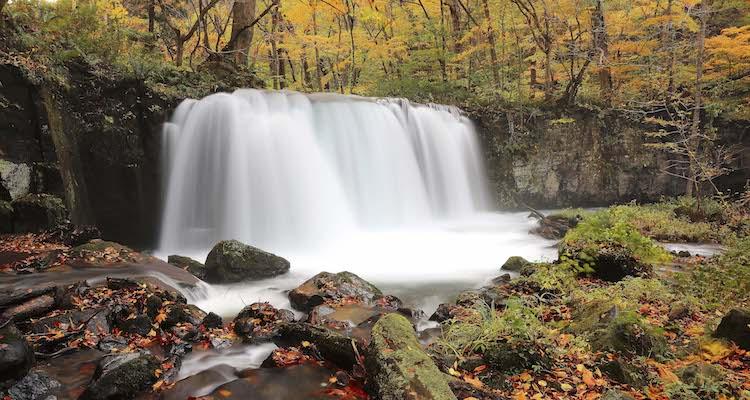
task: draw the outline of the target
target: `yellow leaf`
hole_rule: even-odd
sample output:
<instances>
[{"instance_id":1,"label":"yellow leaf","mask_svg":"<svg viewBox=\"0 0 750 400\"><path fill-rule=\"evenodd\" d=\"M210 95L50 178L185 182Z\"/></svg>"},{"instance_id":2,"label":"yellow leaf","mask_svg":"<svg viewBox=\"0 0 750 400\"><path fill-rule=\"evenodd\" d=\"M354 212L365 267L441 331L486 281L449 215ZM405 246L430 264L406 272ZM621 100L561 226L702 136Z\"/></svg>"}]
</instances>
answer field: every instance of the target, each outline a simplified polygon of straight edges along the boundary
<instances>
[{"instance_id":1,"label":"yellow leaf","mask_svg":"<svg viewBox=\"0 0 750 400\"><path fill-rule=\"evenodd\" d=\"M563 391L568 392L573 390L574 389L571 385L566 383L562 383L560 386Z\"/></svg>"},{"instance_id":2,"label":"yellow leaf","mask_svg":"<svg viewBox=\"0 0 750 400\"><path fill-rule=\"evenodd\" d=\"M218 394L222 397L230 397L232 394L233 393L229 390L225 389L220 389L218 392Z\"/></svg>"},{"instance_id":3,"label":"yellow leaf","mask_svg":"<svg viewBox=\"0 0 750 400\"><path fill-rule=\"evenodd\" d=\"M448 372L451 376L460 377L461 375L460 373L452 368L449 368Z\"/></svg>"},{"instance_id":4,"label":"yellow leaf","mask_svg":"<svg viewBox=\"0 0 750 400\"><path fill-rule=\"evenodd\" d=\"M467 375L463 377L463 380L475 387L480 388L483 386L483 383L479 380L475 378L471 377Z\"/></svg>"},{"instance_id":5,"label":"yellow leaf","mask_svg":"<svg viewBox=\"0 0 750 400\"><path fill-rule=\"evenodd\" d=\"M714 361L718 361L732 354L732 350L722 341L715 340L702 346L703 354L706 359Z\"/></svg>"}]
</instances>

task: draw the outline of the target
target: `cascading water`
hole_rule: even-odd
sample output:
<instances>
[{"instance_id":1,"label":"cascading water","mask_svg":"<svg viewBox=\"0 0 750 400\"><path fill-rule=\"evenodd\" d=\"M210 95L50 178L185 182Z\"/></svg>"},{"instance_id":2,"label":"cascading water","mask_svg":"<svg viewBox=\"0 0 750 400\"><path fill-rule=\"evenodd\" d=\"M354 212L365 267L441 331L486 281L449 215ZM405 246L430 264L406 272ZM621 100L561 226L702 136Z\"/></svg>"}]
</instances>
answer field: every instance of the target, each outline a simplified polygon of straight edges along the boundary
<instances>
[{"instance_id":1,"label":"cascading water","mask_svg":"<svg viewBox=\"0 0 750 400\"><path fill-rule=\"evenodd\" d=\"M497 274L499 265L512 254L536 260L555 253L548 242L533 238L527 233L532 224L523 214L491 213L480 152L472 123L455 108L435 105L419 105L396 99L372 99L349 96L249 90L239 90L231 94L215 94L200 100L187 100L178 107L164 131L165 201L159 255L178 253L202 260L217 241L233 238L275 253L291 261L291 272L271 280L243 282L231 285L206 285L185 295L202 309L233 317L243 305L256 301L271 301L275 306L289 308L286 291L319 272L351 271L428 312L460 289L479 284Z\"/></svg>"},{"instance_id":2,"label":"cascading water","mask_svg":"<svg viewBox=\"0 0 750 400\"><path fill-rule=\"evenodd\" d=\"M215 94L198 101L188 99L179 106L165 130L166 196L160 246L165 251L204 251L220 240L232 238L272 250L295 249L348 235L353 231L385 229L468 215L488 208L480 151L471 122L456 109L444 106L416 105L403 100L373 99L335 95L305 95L294 92L275 92L243 89L230 94Z\"/></svg>"}]
</instances>

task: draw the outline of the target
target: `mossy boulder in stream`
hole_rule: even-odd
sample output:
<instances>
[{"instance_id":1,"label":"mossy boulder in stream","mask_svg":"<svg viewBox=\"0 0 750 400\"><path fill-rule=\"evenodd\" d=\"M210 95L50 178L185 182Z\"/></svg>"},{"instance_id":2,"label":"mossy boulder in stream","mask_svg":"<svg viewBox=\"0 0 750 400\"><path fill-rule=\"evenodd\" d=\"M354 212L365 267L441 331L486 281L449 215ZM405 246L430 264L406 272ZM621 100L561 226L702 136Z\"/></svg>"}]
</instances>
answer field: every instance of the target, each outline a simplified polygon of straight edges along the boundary
<instances>
[{"instance_id":1,"label":"mossy boulder in stream","mask_svg":"<svg viewBox=\"0 0 750 400\"><path fill-rule=\"evenodd\" d=\"M235 240L228 240L217 243L207 257L205 268L205 281L212 283L233 283L245 280L255 280L273 277L288 272L290 268L290 262L283 258Z\"/></svg>"},{"instance_id":2,"label":"mossy boulder in stream","mask_svg":"<svg viewBox=\"0 0 750 400\"><path fill-rule=\"evenodd\" d=\"M416 337L411 323L403 316L396 314L388 314L380 319L374 326L372 330L372 337L367 353L365 365L369 377L368 388L374 397L384 400L397 400L413 398L429 400L456 399L446 380L433 361L423 350Z\"/></svg>"},{"instance_id":3,"label":"mossy boulder in stream","mask_svg":"<svg viewBox=\"0 0 750 400\"><path fill-rule=\"evenodd\" d=\"M201 263L189 257L177 255L169 255L167 262L172 265L176 266L185 270L189 272L201 280L205 280L205 274L206 270L204 264Z\"/></svg>"},{"instance_id":4,"label":"mossy boulder in stream","mask_svg":"<svg viewBox=\"0 0 750 400\"><path fill-rule=\"evenodd\" d=\"M501 269L505 271L517 272L521 272L522 269L527 266L533 264L522 257L518 256L512 256L507 259L505 263L502 265Z\"/></svg>"},{"instance_id":5,"label":"mossy boulder in stream","mask_svg":"<svg viewBox=\"0 0 750 400\"><path fill-rule=\"evenodd\" d=\"M54 228L66 221L68 214L66 207L62 200L55 196L47 194L30 194L15 200L12 204L14 212L14 230L19 233L30 232L40 232L45 230Z\"/></svg>"},{"instance_id":6,"label":"mossy boulder in stream","mask_svg":"<svg viewBox=\"0 0 750 400\"><path fill-rule=\"evenodd\" d=\"M616 242L564 242L559 250L560 262L573 266L576 271L583 273L589 273L600 279L611 282L617 282L629 276L646 278L654 276L653 266L639 260L628 247Z\"/></svg>"},{"instance_id":7,"label":"mossy boulder in stream","mask_svg":"<svg viewBox=\"0 0 750 400\"><path fill-rule=\"evenodd\" d=\"M148 353L143 352L125 353L106 356L100 360L91 382L79 399L84 400L107 400L135 398L137 394L148 390L157 379L156 370L160 368L160 363L156 357Z\"/></svg>"}]
</instances>

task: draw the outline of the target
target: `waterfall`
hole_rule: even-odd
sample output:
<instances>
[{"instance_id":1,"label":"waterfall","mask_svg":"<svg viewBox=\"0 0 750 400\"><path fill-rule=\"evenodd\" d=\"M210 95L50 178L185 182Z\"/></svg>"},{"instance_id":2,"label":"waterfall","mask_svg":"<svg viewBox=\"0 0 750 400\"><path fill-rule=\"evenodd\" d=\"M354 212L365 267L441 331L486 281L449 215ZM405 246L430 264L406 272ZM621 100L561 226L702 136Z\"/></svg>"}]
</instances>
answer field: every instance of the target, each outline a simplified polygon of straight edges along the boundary
<instances>
[{"instance_id":1,"label":"waterfall","mask_svg":"<svg viewBox=\"0 0 750 400\"><path fill-rule=\"evenodd\" d=\"M164 129L164 207L160 246L163 251L206 250L219 240L234 239L272 250L305 246L347 235L351 232L390 229L468 215L489 208L480 151L472 123L455 108L436 105L421 105L398 99L377 99L325 94L304 95L296 92L241 89L230 94L221 92L199 100L185 100L176 110Z\"/></svg>"}]
</instances>

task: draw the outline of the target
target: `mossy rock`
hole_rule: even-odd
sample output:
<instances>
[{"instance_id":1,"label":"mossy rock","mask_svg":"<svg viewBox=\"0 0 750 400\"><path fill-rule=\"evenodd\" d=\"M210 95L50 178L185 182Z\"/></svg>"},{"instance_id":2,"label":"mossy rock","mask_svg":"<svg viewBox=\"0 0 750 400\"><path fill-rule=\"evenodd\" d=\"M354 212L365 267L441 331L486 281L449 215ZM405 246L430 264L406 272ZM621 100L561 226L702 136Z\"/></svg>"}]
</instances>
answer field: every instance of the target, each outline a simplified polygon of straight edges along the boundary
<instances>
[{"instance_id":1,"label":"mossy rock","mask_svg":"<svg viewBox=\"0 0 750 400\"><path fill-rule=\"evenodd\" d=\"M639 365L633 360L627 361L620 359L615 359L613 360L608 360L600 365L599 368L604 374L612 380L621 384L625 384L635 388L645 387L648 383L648 378L645 374L647 370L646 365Z\"/></svg>"},{"instance_id":2,"label":"mossy rock","mask_svg":"<svg viewBox=\"0 0 750 400\"><path fill-rule=\"evenodd\" d=\"M486 364L494 371L504 374L513 374L536 367L540 367L546 369L550 368L552 362L548 355L531 341L517 341L513 342L497 342L490 345L484 350L483 357Z\"/></svg>"},{"instance_id":3,"label":"mossy rock","mask_svg":"<svg viewBox=\"0 0 750 400\"><path fill-rule=\"evenodd\" d=\"M10 202L6 201L0 200L0 233L13 233L13 208Z\"/></svg>"},{"instance_id":4,"label":"mossy rock","mask_svg":"<svg viewBox=\"0 0 750 400\"><path fill-rule=\"evenodd\" d=\"M77 246L72 249L71 253L74 257L83 258L87 256L102 253L108 251L108 249L113 249L116 253L128 252L132 252L133 250L121 244L114 242L96 239L82 245Z\"/></svg>"},{"instance_id":5,"label":"mossy rock","mask_svg":"<svg viewBox=\"0 0 750 400\"><path fill-rule=\"evenodd\" d=\"M189 257L182 256L178 255L169 255L167 261L168 263L175 266L185 270L189 272L196 277L201 280L205 280L205 274L206 270L204 264L201 263Z\"/></svg>"},{"instance_id":6,"label":"mossy rock","mask_svg":"<svg viewBox=\"0 0 750 400\"><path fill-rule=\"evenodd\" d=\"M388 314L380 319L374 326L372 330L372 338L367 351L365 366L369 377L368 390L374 397L383 400L399 400L411 398L430 400L455 400L456 397L451 390L446 379L418 342L411 324L405 317L397 314Z\"/></svg>"},{"instance_id":7,"label":"mossy rock","mask_svg":"<svg viewBox=\"0 0 750 400\"><path fill-rule=\"evenodd\" d=\"M572 242L563 242L559 251L559 257L561 262L574 265L581 274L590 274L600 279L611 282L617 282L629 276L648 278L654 276L653 266L642 262L634 256L631 250L621 244L614 242Z\"/></svg>"},{"instance_id":8,"label":"mossy rock","mask_svg":"<svg viewBox=\"0 0 750 400\"><path fill-rule=\"evenodd\" d=\"M137 394L149 390L152 384L156 382L157 378L156 370L160 367L160 363L156 357L150 354L142 352L119 354L106 356L100 360L91 382L79 399L84 400L99 400L135 398Z\"/></svg>"},{"instance_id":9,"label":"mossy rock","mask_svg":"<svg viewBox=\"0 0 750 400\"><path fill-rule=\"evenodd\" d=\"M205 266L205 281L212 283L233 283L248 280L255 280L274 277L288 272L290 268L290 262L283 258L235 240L228 240L217 243L208 255Z\"/></svg>"},{"instance_id":10,"label":"mossy rock","mask_svg":"<svg viewBox=\"0 0 750 400\"><path fill-rule=\"evenodd\" d=\"M664 355L667 351L667 344L661 329L654 327L649 324L635 312L623 312L617 316L603 328L594 333L594 339L591 347L598 351L613 351L623 353L630 353L642 356L647 356Z\"/></svg>"},{"instance_id":11,"label":"mossy rock","mask_svg":"<svg viewBox=\"0 0 750 400\"><path fill-rule=\"evenodd\" d=\"M34 362L34 354L33 350L23 335L14 324L10 323L0 329L0 390L6 389L13 385L17 380L22 378L30 369Z\"/></svg>"},{"instance_id":12,"label":"mossy rock","mask_svg":"<svg viewBox=\"0 0 750 400\"><path fill-rule=\"evenodd\" d=\"M750 350L750 312L745 310L733 309L728 312L722 319L715 333L716 337L730 340L734 342L740 347L746 350Z\"/></svg>"},{"instance_id":13,"label":"mossy rock","mask_svg":"<svg viewBox=\"0 0 750 400\"><path fill-rule=\"evenodd\" d=\"M605 327L610 322L619 314L621 310L614 302L607 300L597 300L582 304L577 304L573 306L572 320L567 330L577 334L592 332Z\"/></svg>"},{"instance_id":14,"label":"mossy rock","mask_svg":"<svg viewBox=\"0 0 750 400\"><path fill-rule=\"evenodd\" d=\"M351 370L357 363L357 353L361 348L353 339L332 330L326 328L305 323L295 322L289 323L281 323L278 327L279 344L284 345L299 346L302 341L313 343L323 358L344 369ZM356 352L354 346L359 347Z\"/></svg>"},{"instance_id":15,"label":"mossy rock","mask_svg":"<svg viewBox=\"0 0 750 400\"><path fill-rule=\"evenodd\" d=\"M47 194L29 194L13 201L12 205L13 209L14 230L18 233L35 232L40 232L57 227L65 222L68 216L68 212L62 200L55 196Z\"/></svg>"},{"instance_id":16,"label":"mossy rock","mask_svg":"<svg viewBox=\"0 0 750 400\"><path fill-rule=\"evenodd\" d=\"M517 272L521 272L522 269L532 263L528 261L522 257L518 256L512 256L502 265L501 269L506 271Z\"/></svg>"},{"instance_id":17,"label":"mossy rock","mask_svg":"<svg viewBox=\"0 0 750 400\"><path fill-rule=\"evenodd\" d=\"M694 388L698 392L704 391L704 388L716 388L724 385L724 380L726 376L726 372L722 367L706 363L695 363L697 364L692 364L676 371L676 374L682 382Z\"/></svg>"}]
</instances>

